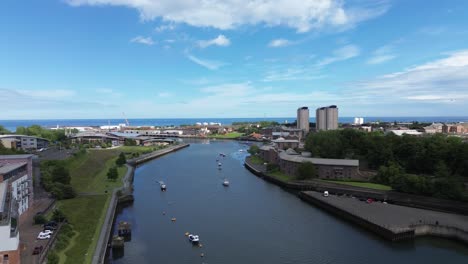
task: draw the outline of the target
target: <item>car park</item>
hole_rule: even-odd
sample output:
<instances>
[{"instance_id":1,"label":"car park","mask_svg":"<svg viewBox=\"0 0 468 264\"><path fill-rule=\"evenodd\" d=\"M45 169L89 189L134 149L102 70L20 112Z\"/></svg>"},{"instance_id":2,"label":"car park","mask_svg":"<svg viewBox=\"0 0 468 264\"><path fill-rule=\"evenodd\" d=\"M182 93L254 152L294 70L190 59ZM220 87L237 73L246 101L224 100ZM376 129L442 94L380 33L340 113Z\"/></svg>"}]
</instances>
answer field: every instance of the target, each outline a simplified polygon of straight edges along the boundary
<instances>
[{"instance_id":1,"label":"car park","mask_svg":"<svg viewBox=\"0 0 468 264\"><path fill-rule=\"evenodd\" d=\"M44 230L44 231L39 234L41 234L52 235L53 233L53 231L49 230Z\"/></svg>"}]
</instances>

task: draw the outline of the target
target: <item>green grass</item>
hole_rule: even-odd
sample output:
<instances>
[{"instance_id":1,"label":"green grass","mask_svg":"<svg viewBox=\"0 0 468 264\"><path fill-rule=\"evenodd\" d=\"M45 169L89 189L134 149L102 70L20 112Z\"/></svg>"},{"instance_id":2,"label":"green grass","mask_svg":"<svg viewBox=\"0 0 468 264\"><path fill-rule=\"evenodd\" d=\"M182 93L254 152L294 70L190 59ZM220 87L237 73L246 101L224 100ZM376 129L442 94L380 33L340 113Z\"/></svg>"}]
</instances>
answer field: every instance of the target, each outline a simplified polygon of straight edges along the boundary
<instances>
[{"instance_id":1,"label":"green grass","mask_svg":"<svg viewBox=\"0 0 468 264\"><path fill-rule=\"evenodd\" d=\"M239 137L243 135L243 133L235 132L230 132L232 133L220 134L216 134L207 136L210 138L227 139L234 139Z\"/></svg>"},{"instance_id":2,"label":"green grass","mask_svg":"<svg viewBox=\"0 0 468 264\"><path fill-rule=\"evenodd\" d=\"M161 149L164 147L152 146L122 146L120 147L113 150L115 150L119 152L125 152L123 153L134 152L142 153L147 152L151 152L155 150Z\"/></svg>"},{"instance_id":3,"label":"green grass","mask_svg":"<svg viewBox=\"0 0 468 264\"><path fill-rule=\"evenodd\" d=\"M267 171L267 175L272 176L280 180L287 182L293 180L293 178L289 176L278 170L274 170L276 171L268 172Z\"/></svg>"},{"instance_id":4,"label":"green grass","mask_svg":"<svg viewBox=\"0 0 468 264\"><path fill-rule=\"evenodd\" d=\"M263 159L258 156L254 155L250 156L250 161L252 164L261 165L262 165L266 162Z\"/></svg>"},{"instance_id":5,"label":"green grass","mask_svg":"<svg viewBox=\"0 0 468 264\"><path fill-rule=\"evenodd\" d=\"M380 184L365 182L361 182L345 181L325 180L321 180L321 181L339 184L348 185L358 187L360 187L372 189L387 191L391 190L393 189L389 186Z\"/></svg>"},{"instance_id":6,"label":"green grass","mask_svg":"<svg viewBox=\"0 0 468 264\"><path fill-rule=\"evenodd\" d=\"M91 262L102 225L104 221L106 210L105 210L108 206L110 195L94 195L90 196L83 196L72 199L59 201L58 204L59 208L64 212L67 217L68 221L72 224L74 229L77 233L70 241L70 245L63 252L59 252L60 259L60 263L91 263Z\"/></svg>"}]
</instances>

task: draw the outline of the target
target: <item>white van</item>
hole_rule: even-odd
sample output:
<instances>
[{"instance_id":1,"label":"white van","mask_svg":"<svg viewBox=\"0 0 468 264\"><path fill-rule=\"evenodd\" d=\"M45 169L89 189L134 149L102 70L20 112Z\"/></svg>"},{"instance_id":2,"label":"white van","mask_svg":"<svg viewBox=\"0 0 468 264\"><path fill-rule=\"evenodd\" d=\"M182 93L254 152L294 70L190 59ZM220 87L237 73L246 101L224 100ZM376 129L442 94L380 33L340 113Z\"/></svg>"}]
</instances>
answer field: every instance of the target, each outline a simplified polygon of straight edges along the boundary
<instances>
[{"instance_id":1,"label":"white van","mask_svg":"<svg viewBox=\"0 0 468 264\"><path fill-rule=\"evenodd\" d=\"M329 196L329 192L328 191L324 191L323 194L324 197L328 197Z\"/></svg>"}]
</instances>

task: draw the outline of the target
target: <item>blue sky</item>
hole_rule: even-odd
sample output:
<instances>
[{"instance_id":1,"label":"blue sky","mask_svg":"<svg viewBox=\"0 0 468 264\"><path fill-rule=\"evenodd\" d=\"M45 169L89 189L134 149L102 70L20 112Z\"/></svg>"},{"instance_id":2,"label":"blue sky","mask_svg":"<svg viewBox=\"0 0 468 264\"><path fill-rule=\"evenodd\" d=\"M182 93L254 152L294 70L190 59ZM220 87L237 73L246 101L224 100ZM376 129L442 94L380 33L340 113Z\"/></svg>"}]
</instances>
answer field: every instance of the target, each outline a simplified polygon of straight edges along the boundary
<instances>
[{"instance_id":1,"label":"blue sky","mask_svg":"<svg viewBox=\"0 0 468 264\"><path fill-rule=\"evenodd\" d=\"M305 105L312 109L325 105L338 104L341 116L455 116L468 115L468 2L463 0L442 1L404 0L213 0L209 1L181 0L48 0L37 1L3 0L0 9L0 119L105 118L121 118L124 111L128 118L239 117L277 117L294 116L297 107Z\"/></svg>"}]
</instances>

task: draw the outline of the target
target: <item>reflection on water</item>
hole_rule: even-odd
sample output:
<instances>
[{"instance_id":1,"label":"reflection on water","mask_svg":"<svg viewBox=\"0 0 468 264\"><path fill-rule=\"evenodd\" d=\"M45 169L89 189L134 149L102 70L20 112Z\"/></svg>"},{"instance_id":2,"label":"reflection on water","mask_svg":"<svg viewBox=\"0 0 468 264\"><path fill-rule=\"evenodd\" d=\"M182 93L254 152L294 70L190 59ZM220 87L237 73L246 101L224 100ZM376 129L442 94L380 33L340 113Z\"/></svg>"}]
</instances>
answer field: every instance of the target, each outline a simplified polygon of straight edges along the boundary
<instances>
[{"instance_id":1,"label":"reflection on water","mask_svg":"<svg viewBox=\"0 0 468 264\"><path fill-rule=\"evenodd\" d=\"M228 264L247 263L351 263L425 263L462 263L466 263L467 247L446 240L430 239L419 239L413 242L394 243L385 241L361 229L339 219L303 202L294 195L253 175L243 167L243 160L247 153L248 145L233 141L211 140L209 144L194 143L190 147L155 160L137 168L135 174L135 200L132 206L127 207L117 214L117 223L122 220L132 222L132 241L125 243L125 256L109 261L113 263L224 263ZM186 231L200 235L202 247L193 247L185 235ZM161 192L158 185L161 180L167 184L167 192ZM224 178L230 179L230 186L225 188L222 184ZM222 169L218 171L217 158L222 164ZM226 157L220 157L218 153L225 153Z\"/></svg>"}]
</instances>

